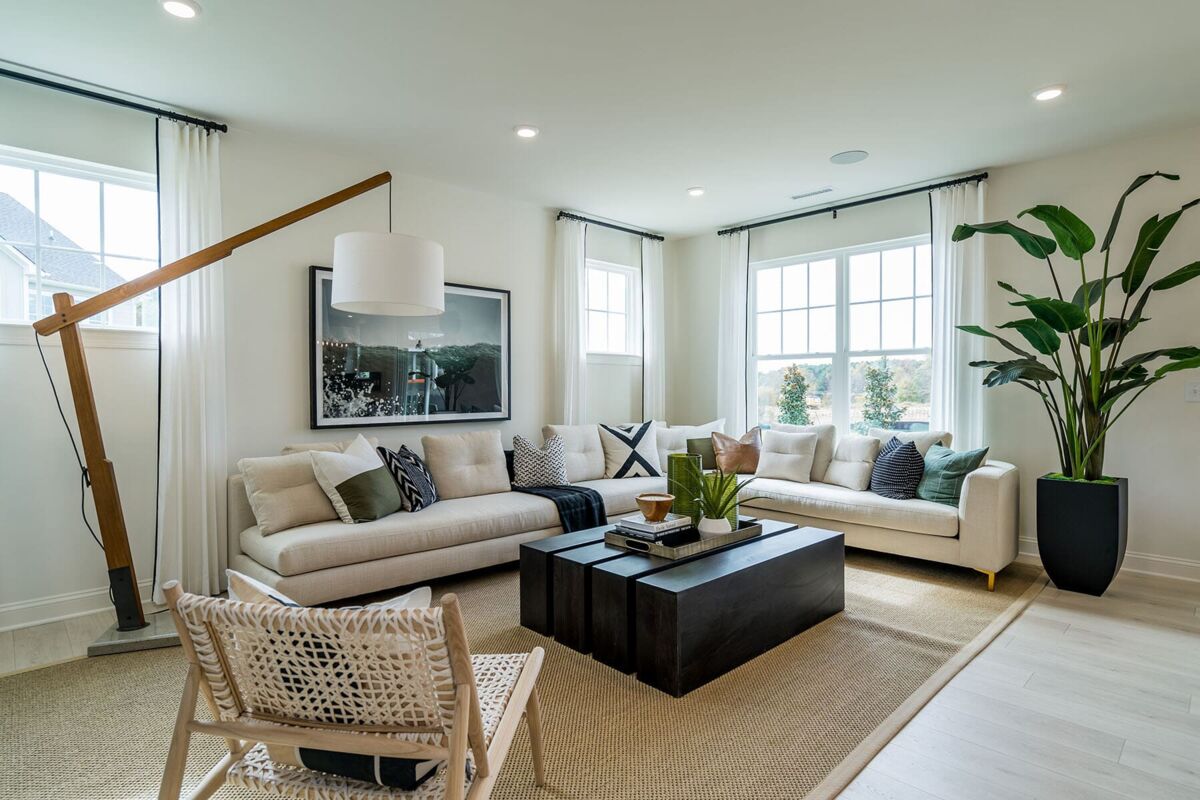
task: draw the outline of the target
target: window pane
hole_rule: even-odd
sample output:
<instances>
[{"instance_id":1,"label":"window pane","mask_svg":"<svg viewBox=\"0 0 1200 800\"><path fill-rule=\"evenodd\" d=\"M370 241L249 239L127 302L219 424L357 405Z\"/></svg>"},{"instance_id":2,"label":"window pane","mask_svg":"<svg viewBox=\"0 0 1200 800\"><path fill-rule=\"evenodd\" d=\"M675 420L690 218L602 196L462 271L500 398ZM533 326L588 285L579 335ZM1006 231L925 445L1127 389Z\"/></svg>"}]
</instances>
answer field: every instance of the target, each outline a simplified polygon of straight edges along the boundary
<instances>
[{"instance_id":1,"label":"window pane","mask_svg":"<svg viewBox=\"0 0 1200 800\"><path fill-rule=\"evenodd\" d=\"M782 352L791 354L808 352L807 335L808 312L803 310L782 312Z\"/></svg>"},{"instance_id":2,"label":"window pane","mask_svg":"<svg viewBox=\"0 0 1200 800\"><path fill-rule=\"evenodd\" d=\"M587 276L588 283L587 292L587 308L595 310L607 310L607 272L599 269L587 269Z\"/></svg>"},{"instance_id":3,"label":"window pane","mask_svg":"<svg viewBox=\"0 0 1200 800\"><path fill-rule=\"evenodd\" d=\"M111 184L104 184L104 209L105 253L144 258L157 258L157 223L156 192Z\"/></svg>"},{"instance_id":4,"label":"window pane","mask_svg":"<svg viewBox=\"0 0 1200 800\"><path fill-rule=\"evenodd\" d=\"M756 352L761 355L772 355L781 353L781 315L777 312L757 314Z\"/></svg>"},{"instance_id":5,"label":"window pane","mask_svg":"<svg viewBox=\"0 0 1200 800\"><path fill-rule=\"evenodd\" d=\"M806 264L787 266L782 269L782 307L792 309L807 307L807 276L808 272Z\"/></svg>"},{"instance_id":6,"label":"window pane","mask_svg":"<svg viewBox=\"0 0 1200 800\"><path fill-rule=\"evenodd\" d=\"M44 172L39 172L40 192L39 199L41 216L45 224L41 227L41 243L46 245L64 248L100 251L100 185L98 181L84 179Z\"/></svg>"},{"instance_id":7,"label":"window pane","mask_svg":"<svg viewBox=\"0 0 1200 800\"><path fill-rule=\"evenodd\" d=\"M850 306L850 350L855 351L861 351L878 350L880 341L879 318L879 303L867 303Z\"/></svg>"},{"instance_id":8,"label":"window pane","mask_svg":"<svg viewBox=\"0 0 1200 800\"><path fill-rule=\"evenodd\" d=\"M829 424L833 421L832 362L826 358L805 360L770 360L757 362L757 422L772 424Z\"/></svg>"},{"instance_id":9,"label":"window pane","mask_svg":"<svg viewBox=\"0 0 1200 800\"><path fill-rule=\"evenodd\" d=\"M0 164L0 237L8 242L33 244L36 240L34 209L34 174L32 170Z\"/></svg>"},{"instance_id":10,"label":"window pane","mask_svg":"<svg viewBox=\"0 0 1200 800\"><path fill-rule=\"evenodd\" d=\"M809 310L809 352L818 353L830 353L835 351L837 344L836 311L834 307L827 307Z\"/></svg>"},{"instance_id":11,"label":"window pane","mask_svg":"<svg viewBox=\"0 0 1200 800\"><path fill-rule=\"evenodd\" d=\"M836 301L836 261L832 259L809 263L809 306L835 305Z\"/></svg>"},{"instance_id":12,"label":"window pane","mask_svg":"<svg viewBox=\"0 0 1200 800\"><path fill-rule=\"evenodd\" d=\"M882 349L889 350L913 348L913 299L899 300L882 302Z\"/></svg>"},{"instance_id":13,"label":"window pane","mask_svg":"<svg viewBox=\"0 0 1200 800\"><path fill-rule=\"evenodd\" d=\"M781 293L781 269L777 268L759 269L756 274L756 311L774 311L780 309Z\"/></svg>"},{"instance_id":14,"label":"window pane","mask_svg":"<svg viewBox=\"0 0 1200 800\"><path fill-rule=\"evenodd\" d=\"M913 293L913 248L901 248L882 252L882 298L910 297Z\"/></svg>"},{"instance_id":15,"label":"window pane","mask_svg":"<svg viewBox=\"0 0 1200 800\"><path fill-rule=\"evenodd\" d=\"M915 301L916 325L914 348L931 348L932 328L932 318L931 297L919 298Z\"/></svg>"},{"instance_id":16,"label":"window pane","mask_svg":"<svg viewBox=\"0 0 1200 800\"><path fill-rule=\"evenodd\" d=\"M916 295L926 295L931 294L931 258L930 245L926 244L915 247L916 275Z\"/></svg>"},{"instance_id":17,"label":"window pane","mask_svg":"<svg viewBox=\"0 0 1200 800\"><path fill-rule=\"evenodd\" d=\"M879 252L852 255L849 260L850 278L850 286L849 290L850 302L857 302L875 300L879 299L879 274Z\"/></svg>"},{"instance_id":18,"label":"window pane","mask_svg":"<svg viewBox=\"0 0 1200 800\"><path fill-rule=\"evenodd\" d=\"M865 434L869 427L880 427L904 430L929 430L930 368L929 355L915 356L888 357L884 359L868 358L851 359L850 367L851 389L850 418L852 431Z\"/></svg>"},{"instance_id":19,"label":"window pane","mask_svg":"<svg viewBox=\"0 0 1200 800\"><path fill-rule=\"evenodd\" d=\"M608 336L608 348L610 352L623 353L627 352L627 342L626 315L609 313ZM610 276L610 288L612 284L611 275Z\"/></svg>"},{"instance_id":20,"label":"window pane","mask_svg":"<svg viewBox=\"0 0 1200 800\"><path fill-rule=\"evenodd\" d=\"M627 277L625 274L616 272L608 272L608 311L614 311L627 312Z\"/></svg>"},{"instance_id":21,"label":"window pane","mask_svg":"<svg viewBox=\"0 0 1200 800\"><path fill-rule=\"evenodd\" d=\"M607 314L599 311L588 311L588 337L587 350L595 352L604 352L608 351L607 330Z\"/></svg>"},{"instance_id":22,"label":"window pane","mask_svg":"<svg viewBox=\"0 0 1200 800\"><path fill-rule=\"evenodd\" d=\"M125 302L110 312L109 324L124 327L157 327L157 292L151 292L140 297ZM105 261L105 268L101 274L105 289L145 274L157 268L157 261L127 258L108 257Z\"/></svg>"}]
</instances>

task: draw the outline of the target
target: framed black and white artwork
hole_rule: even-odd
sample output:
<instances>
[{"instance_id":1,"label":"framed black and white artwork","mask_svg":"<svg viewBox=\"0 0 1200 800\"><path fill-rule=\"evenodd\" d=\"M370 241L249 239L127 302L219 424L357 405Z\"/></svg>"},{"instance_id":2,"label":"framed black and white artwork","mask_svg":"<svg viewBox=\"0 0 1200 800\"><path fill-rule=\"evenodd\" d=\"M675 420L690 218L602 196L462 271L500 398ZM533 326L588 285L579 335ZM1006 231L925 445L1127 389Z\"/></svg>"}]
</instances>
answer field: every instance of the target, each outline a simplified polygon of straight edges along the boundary
<instances>
[{"instance_id":1,"label":"framed black and white artwork","mask_svg":"<svg viewBox=\"0 0 1200 800\"><path fill-rule=\"evenodd\" d=\"M439 316L403 317L345 313L330 306L333 269L315 266L311 268L310 295L310 356L311 428L326 428L501 420L511 419L510 292L505 290L445 283L445 312Z\"/></svg>"}]
</instances>

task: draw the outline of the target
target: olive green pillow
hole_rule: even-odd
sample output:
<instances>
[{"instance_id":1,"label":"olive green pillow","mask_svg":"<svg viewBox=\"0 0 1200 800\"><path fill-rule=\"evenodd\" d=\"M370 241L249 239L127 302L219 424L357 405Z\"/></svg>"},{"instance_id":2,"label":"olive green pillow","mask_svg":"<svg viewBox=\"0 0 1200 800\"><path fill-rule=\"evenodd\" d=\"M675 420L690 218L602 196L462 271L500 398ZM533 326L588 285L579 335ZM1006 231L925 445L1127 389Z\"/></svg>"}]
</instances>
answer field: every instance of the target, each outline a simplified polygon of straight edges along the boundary
<instances>
[{"instance_id":1,"label":"olive green pillow","mask_svg":"<svg viewBox=\"0 0 1200 800\"><path fill-rule=\"evenodd\" d=\"M690 439L686 440L687 453L701 456L701 467L705 470L711 470L716 469L716 459L711 437Z\"/></svg>"},{"instance_id":2,"label":"olive green pillow","mask_svg":"<svg viewBox=\"0 0 1200 800\"><path fill-rule=\"evenodd\" d=\"M923 476L917 488L917 498L955 506L959 504L963 485L968 474L978 468L983 463L989 448L958 452L936 444L931 446L925 456L925 467Z\"/></svg>"}]
</instances>

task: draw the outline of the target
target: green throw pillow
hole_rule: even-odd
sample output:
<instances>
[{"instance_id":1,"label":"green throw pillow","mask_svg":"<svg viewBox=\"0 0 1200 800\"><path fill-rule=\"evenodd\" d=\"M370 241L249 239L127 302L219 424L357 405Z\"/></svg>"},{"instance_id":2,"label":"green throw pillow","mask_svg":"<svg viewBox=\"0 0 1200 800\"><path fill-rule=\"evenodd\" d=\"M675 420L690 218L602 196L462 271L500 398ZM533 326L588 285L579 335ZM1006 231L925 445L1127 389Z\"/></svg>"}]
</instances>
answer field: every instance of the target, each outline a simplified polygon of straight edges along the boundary
<instances>
[{"instance_id":1,"label":"green throw pillow","mask_svg":"<svg viewBox=\"0 0 1200 800\"><path fill-rule=\"evenodd\" d=\"M716 469L716 459L711 437L705 437L686 440L687 452L691 454L701 455L701 469L708 470Z\"/></svg>"},{"instance_id":2,"label":"green throw pillow","mask_svg":"<svg viewBox=\"0 0 1200 800\"><path fill-rule=\"evenodd\" d=\"M917 488L917 498L955 506L959 504L962 489L966 476L982 464L988 452L988 448L962 452L957 452L941 445L932 445L925 457L924 474Z\"/></svg>"}]
</instances>

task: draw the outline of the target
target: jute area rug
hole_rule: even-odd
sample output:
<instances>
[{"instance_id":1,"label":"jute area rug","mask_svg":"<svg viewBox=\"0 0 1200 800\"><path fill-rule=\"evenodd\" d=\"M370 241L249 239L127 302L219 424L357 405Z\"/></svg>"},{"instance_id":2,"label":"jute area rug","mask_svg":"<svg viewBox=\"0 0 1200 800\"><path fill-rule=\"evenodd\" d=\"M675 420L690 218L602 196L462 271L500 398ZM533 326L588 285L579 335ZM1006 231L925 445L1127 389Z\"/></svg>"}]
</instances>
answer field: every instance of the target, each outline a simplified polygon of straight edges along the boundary
<instances>
[{"instance_id":1,"label":"jute area rug","mask_svg":"<svg viewBox=\"0 0 1200 800\"><path fill-rule=\"evenodd\" d=\"M540 681L547 741L548 787L536 789L523 725L492 795L496 798L611 798L622 800L803 798L864 741L887 741L874 731L936 672L952 671L958 651L1011 615L1039 575L1035 569L1015 564L998 577L995 593L985 591L983 577L968 570L852 550L847 552L846 611L682 698L675 699L518 625L518 572L508 568L435 584L435 592L456 591L461 599L474 652L510 652L543 646L548 654ZM0 679L0 797L10 800L32 798L129 800L155 797L186 669L180 648L77 661ZM223 743L194 736L185 791L219 758ZM260 795L225 787L216 798L252 798ZM864 758L862 747L851 760Z\"/></svg>"}]
</instances>

